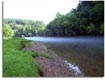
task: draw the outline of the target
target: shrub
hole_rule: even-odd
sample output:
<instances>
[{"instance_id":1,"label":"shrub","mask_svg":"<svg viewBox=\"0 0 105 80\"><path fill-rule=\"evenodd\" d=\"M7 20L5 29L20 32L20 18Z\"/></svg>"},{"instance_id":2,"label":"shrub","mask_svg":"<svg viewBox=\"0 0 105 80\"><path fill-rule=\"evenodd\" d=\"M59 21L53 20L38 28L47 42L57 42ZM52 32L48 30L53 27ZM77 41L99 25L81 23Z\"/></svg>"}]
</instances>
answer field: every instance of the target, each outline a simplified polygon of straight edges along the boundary
<instances>
[{"instance_id":1,"label":"shrub","mask_svg":"<svg viewBox=\"0 0 105 80\"><path fill-rule=\"evenodd\" d=\"M9 25L5 24L4 23L3 30L3 38L10 38L14 36L14 32Z\"/></svg>"}]
</instances>

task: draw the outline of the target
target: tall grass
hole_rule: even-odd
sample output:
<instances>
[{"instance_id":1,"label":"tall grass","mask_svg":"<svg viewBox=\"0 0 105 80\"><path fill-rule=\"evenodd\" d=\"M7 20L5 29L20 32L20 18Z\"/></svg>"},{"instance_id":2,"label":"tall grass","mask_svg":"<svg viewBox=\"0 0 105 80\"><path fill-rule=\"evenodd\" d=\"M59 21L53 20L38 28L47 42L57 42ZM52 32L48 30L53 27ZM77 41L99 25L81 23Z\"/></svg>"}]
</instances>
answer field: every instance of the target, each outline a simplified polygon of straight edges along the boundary
<instances>
[{"instance_id":1,"label":"tall grass","mask_svg":"<svg viewBox=\"0 0 105 80\"><path fill-rule=\"evenodd\" d=\"M27 43L31 42L24 39L18 38L12 38L14 39L3 40L3 76L6 77L33 77L37 76L36 77L40 76L39 73L39 71L40 67L37 63L32 57L33 55L37 55L37 53L30 51L26 51L22 50L22 46L23 48L26 43ZM25 42L25 44L23 43Z\"/></svg>"}]
</instances>

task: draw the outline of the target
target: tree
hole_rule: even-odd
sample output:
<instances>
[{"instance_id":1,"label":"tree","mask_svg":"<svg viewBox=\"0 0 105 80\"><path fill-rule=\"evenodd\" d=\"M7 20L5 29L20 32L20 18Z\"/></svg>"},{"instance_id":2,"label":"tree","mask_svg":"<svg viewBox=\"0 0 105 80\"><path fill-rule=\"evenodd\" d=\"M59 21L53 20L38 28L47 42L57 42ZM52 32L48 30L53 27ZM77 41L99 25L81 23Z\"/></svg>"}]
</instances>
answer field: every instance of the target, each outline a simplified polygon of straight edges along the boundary
<instances>
[{"instance_id":1,"label":"tree","mask_svg":"<svg viewBox=\"0 0 105 80\"><path fill-rule=\"evenodd\" d=\"M88 27L87 25L87 30L86 28L87 33L93 35L94 34L96 29L95 28L94 24L91 23Z\"/></svg>"},{"instance_id":2,"label":"tree","mask_svg":"<svg viewBox=\"0 0 105 80\"><path fill-rule=\"evenodd\" d=\"M104 34L104 24L103 22L100 26L100 35Z\"/></svg>"},{"instance_id":3,"label":"tree","mask_svg":"<svg viewBox=\"0 0 105 80\"><path fill-rule=\"evenodd\" d=\"M10 38L14 36L14 32L9 25L5 24L3 26L3 37L6 38Z\"/></svg>"},{"instance_id":4,"label":"tree","mask_svg":"<svg viewBox=\"0 0 105 80\"><path fill-rule=\"evenodd\" d=\"M4 19L4 22L10 26L12 30L13 29L15 31L14 36L19 37L23 36L21 35L28 36L35 36L39 34L37 33L41 30L45 29L45 23L44 25L43 21L36 21L30 20L16 19Z\"/></svg>"},{"instance_id":5,"label":"tree","mask_svg":"<svg viewBox=\"0 0 105 80\"><path fill-rule=\"evenodd\" d=\"M60 18L64 15L59 12L57 12L56 15L55 19L56 18Z\"/></svg>"},{"instance_id":6,"label":"tree","mask_svg":"<svg viewBox=\"0 0 105 80\"><path fill-rule=\"evenodd\" d=\"M55 19L51 21L48 25L44 26L46 25L41 21L24 20L18 19L6 19L4 20L6 24L9 24L12 29L15 30L15 36L19 36L23 35L28 36L37 36L35 35L42 36L81 36L88 35L86 36L93 35L93 36L100 35L104 35L104 23L103 25L104 21L104 1L80 1L80 2L77 7L77 8L71 10L71 11L64 15L59 12L55 15Z\"/></svg>"},{"instance_id":7,"label":"tree","mask_svg":"<svg viewBox=\"0 0 105 80\"><path fill-rule=\"evenodd\" d=\"M104 35L104 31L103 27L104 28L102 23L104 23L104 2L102 1L80 1L80 2L77 8L75 9L71 9L73 10L69 12L65 15L63 15L58 12L55 17L55 19L48 24L46 28L47 30L48 28L51 32L53 37L54 36L72 36L76 35L74 36L89 35L94 35L92 36L99 35Z\"/></svg>"}]
</instances>

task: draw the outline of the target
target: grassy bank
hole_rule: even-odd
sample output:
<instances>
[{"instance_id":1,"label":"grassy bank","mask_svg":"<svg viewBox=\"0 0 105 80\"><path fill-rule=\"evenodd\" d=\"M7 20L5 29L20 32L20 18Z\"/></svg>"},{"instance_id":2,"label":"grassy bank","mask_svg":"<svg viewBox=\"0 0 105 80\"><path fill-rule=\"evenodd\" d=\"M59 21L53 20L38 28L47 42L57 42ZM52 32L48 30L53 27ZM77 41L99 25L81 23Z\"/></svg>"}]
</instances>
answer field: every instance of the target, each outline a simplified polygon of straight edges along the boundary
<instances>
[{"instance_id":1,"label":"grassy bank","mask_svg":"<svg viewBox=\"0 0 105 80\"><path fill-rule=\"evenodd\" d=\"M6 77L33 77L37 76L36 77L40 76L39 73L39 71L40 67L37 63L32 57L34 54L34 56L38 54L37 53L30 51L26 51L21 49L25 46L24 45L28 43L29 45L30 41L24 39L18 38L12 38L14 39L3 40L3 76Z\"/></svg>"}]
</instances>

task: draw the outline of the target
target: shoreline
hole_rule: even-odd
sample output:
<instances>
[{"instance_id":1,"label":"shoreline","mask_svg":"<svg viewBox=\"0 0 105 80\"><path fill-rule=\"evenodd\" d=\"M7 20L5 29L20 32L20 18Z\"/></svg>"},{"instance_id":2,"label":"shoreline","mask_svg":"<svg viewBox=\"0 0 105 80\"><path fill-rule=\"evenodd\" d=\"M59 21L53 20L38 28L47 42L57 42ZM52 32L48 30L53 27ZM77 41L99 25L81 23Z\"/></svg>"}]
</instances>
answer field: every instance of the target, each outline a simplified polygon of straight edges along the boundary
<instances>
[{"instance_id":1,"label":"shoreline","mask_svg":"<svg viewBox=\"0 0 105 80\"><path fill-rule=\"evenodd\" d=\"M34 57L35 60L36 58L36 60L40 66L41 68L41 73L43 76L44 77L83 77L84 75L81 71L78 66L75 66L64 59L60 56L57 55L54 51L50 50L43 44L39 42L33 41L31 41L31 45L29 46L26 45L25 50L30 50L36 52L38 52L38 54L43 54L44 56L44 53L49 53L47 54L54 58L54 60L52 60L48 58L42 57L43 56Z\"/></svg>"}]
</instances>

